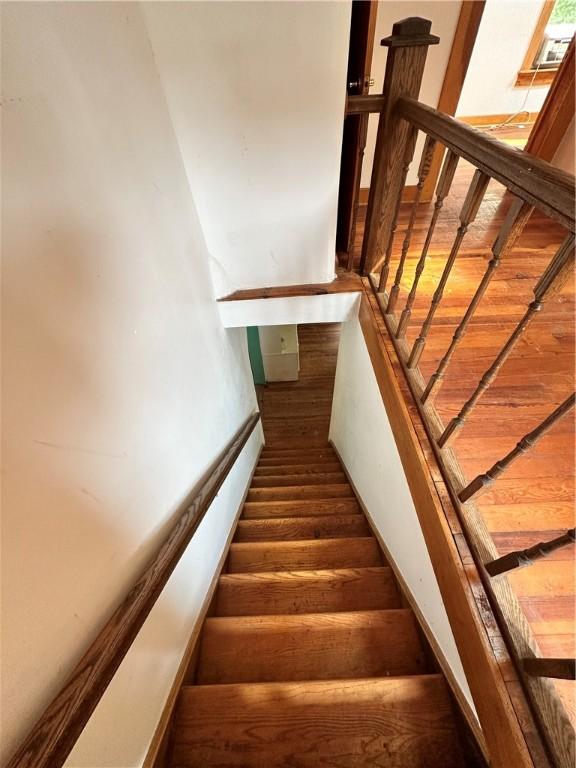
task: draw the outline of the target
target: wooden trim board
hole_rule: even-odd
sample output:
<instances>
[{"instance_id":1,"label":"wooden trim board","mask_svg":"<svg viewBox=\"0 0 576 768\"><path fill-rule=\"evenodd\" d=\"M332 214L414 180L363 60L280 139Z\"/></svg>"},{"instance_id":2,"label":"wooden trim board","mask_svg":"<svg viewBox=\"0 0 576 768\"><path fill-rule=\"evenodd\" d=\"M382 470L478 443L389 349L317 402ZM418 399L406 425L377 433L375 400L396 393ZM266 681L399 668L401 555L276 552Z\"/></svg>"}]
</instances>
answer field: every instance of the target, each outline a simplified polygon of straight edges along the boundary
<instances>
[{"instance_id":1,"label":"wooden trim board","mask_svg":"<svg viewBox=\"0 0 576 768\"><path fill-rule=\"evenodd\" d=\"M509 125L523 124L522 125L534 123L538 116L539 112L522 112L520 113L509 113L463 116L457 116L456 119L469 125L480 127L486 127L499 125L517 116L526 115L526 119L517 119Z\"/></svg>"},{"instance_id":2,"label":"wooden trim board","mask_svg":"<svg viewBox=\"0 0 576 768\"><path fill-rule=\"evenodd\" d=\"M544 0L543 5L534 29L517 77L515 85L521 87L530 85L533 78L535 84L551 83L557 70L540 70L534 79L535 70L532 68L534 60L543 41L545 29L552 13L554 6L555 0ZM547 75L548 74L552 75L549 80L545 80L538 77Z\"/></svg>"},{"instance_id":3,"label":"wooden trim board","mask_svg":"<svg viewBox=\"0 0 576 768\"><path fill-rule=\"evenodd\" d=\"M520 88L530 87L532 85L540 86L544 85L548 85L553 82L558 71L558 67L551 69L529 70L519 70L515 83L515 87Z\"/></svg>"},{"instance_id":4,"label":"wooden trim board","mask_svg":"<svg viewBox=\"0 0 576 768\"><path fill-rule=\"evenodd\" d=\"M535 156L551 162L575 114L575 97L576 83L575 60L575 42L573 38L537 118L526 145L525 151Z\"/></svg>"},{"instance_id":5,"label":"wooden trim board","mask_svg":"<svg viewBox=\"0 0 576 768\"><path fill-rule=\"evenodd\" d=\"M463 694L453 673L449 663L407 583L404 578L362 498L337 448L331 440L329 440L340 462L357 500L384 555L387 564L392 568L400 590L406 601L412 610L429 646L431 651L437 662L439 667L446 679L477 748L486 764L489 765L489 755L484 736L475 714L466 698Z\"/></svg>"},{"instance_id":6,"label":"wooden trim board","mask_svg":"<svg viewBox=\"0 0 576 768\"><path fill-rule=\"evenodd\" d=\"M479 29L485 6L485 0L464 0L462 4L438 102L437 109L445 114L455 115ZM428 202L432 200L437 180L440 172L444 151L441 146L437 146L434 151L429 171L422 190L421 202Z\"/></svg>"},{"instance_id":7,"label":"wooden trim board","mask_svg":"<svg viewBox=\"0 0 576 768\"><path fill-rule=\"evenodd\" d=\"M220 558L213 577L197 618L194 625L176 674L165 703L158 723L141 768L167 768L168 748L173 714L180 690L185 680L198 648L198 644L204 622L209 613L214 600L219 579L228 557L230 546L237 529L238 524L264 445L262 444L257 456Z\"/></svg>"},{"instance_id":8,"label":"wooden trim board","mask_svg":"<svg viewBox=\"0 0 576 768\"><path fill-rule=\"evenodd\" d=\"M249 300L285 297L310 296L337 293L359 292L363 291L363 285L360 276L354 273L338 269L336 278L330 282L314 284L289 285L239 290L217 300L221 302Z\"/></svg>"},{"instance_id":9,"label":"wooden trim board","mask_svg":"<svg viewBox=\"0 0 576 768\"><path fill-rule=\"evenodd\" d=\"M360 323L408 483L463 665L470 687L494 768L507 768L533 765L526 743L479 612L436 488L428 473L425 459L390 360L372 305L366 293L362 296L359 314Z\"/></svg>"}]
</instances>

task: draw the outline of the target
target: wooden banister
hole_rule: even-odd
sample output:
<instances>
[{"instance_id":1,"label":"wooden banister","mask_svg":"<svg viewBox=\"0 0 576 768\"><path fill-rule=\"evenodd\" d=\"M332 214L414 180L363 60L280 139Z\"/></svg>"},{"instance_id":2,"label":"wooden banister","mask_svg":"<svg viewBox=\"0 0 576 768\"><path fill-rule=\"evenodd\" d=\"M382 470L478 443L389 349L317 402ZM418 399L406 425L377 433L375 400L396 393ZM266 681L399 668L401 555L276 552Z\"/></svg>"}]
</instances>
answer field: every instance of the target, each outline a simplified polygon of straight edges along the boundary
<instances>
[{"instance_id":1,"label":"wooden banister","mask_svg":"<svg viewBox=\"0 0 576 768\"><path fill-rule=\"evenodd\" d=\"M489 578L538 559L573 540L574 531L502 557L473 498L495 483L517 457L526 452L575 405L573 394L554 410L501 459L469 483L450 444L546 302L557 296L574 271L574 201L576 185L575 177L415 100L422 58L418 58L411 81L405 70L408 56L399 64L388 56L386 80L392 86L382 96L348 100L347 111L365 113L380 111L378 151L374 161L361 267L392 342L438 465L479 577L515 665L526 697L555 765L565 768L576 763L574 732L554 686L546 677L565 676L571 660L540 659L533 633L507 577ZM535 209L539 217L552 219L566 231L555 240L557 251L533 288L534 298L520 319L515 318L504 342L478 382L475 376L458 414L446 425L434 405L434 399L450 366L453 382L458 382L459 364L480 302L493 302L487 291L500 264L508 260ZM503 222L492 245L490 262L482 265L479 281L458 317L453 316L453 303L446 311L441 324L455 323L452 338L430 378L426 381L418 364L446 291L450 291L449 281L460 281L467 268L457 269L467 229L473 222L490 181L498 181L508 193L505 198ZM451 212L459 203L460 211L454 242L441 255L433 241L445 199L449 195L460 158L474 165L474 176L464 200L451 200ZM412 284L402 309L402 288L414 257L410 243L429 213L420 204L428 185L430 158L444 154L444 161L424 242L413 273ZM430 252L445 259L432 299L419 295L418 312L424 319L412 345L409 325ZM418 184L412 208L399 216L402 190L419 130L425 135L424 149L419 160ZM399 221L403 224L403 245L393 242ZM394 268L396 274L388 294L389 275ZM460 192L458 184L452 194Z\"/></svg>"},{"instance_id":2,"label":"wooden banister","mask_svg":"<svg viewBox=\"0 0 576 768\"><path fill-rule=\"evenodd\" d=\"M517 199L511 207L495 242L492 247L492 257L465 314L455 332L449 347L429 381L421 397L423 403L437 392L454 353L461 342L477 307L485 293L502 259L511 251L533 210L532 206Z\"/></svg>"},{"instance_id":3,"label":"wooden banister","mask_svg":"<svg viewBox=\"0 0 576 768\"><path fill-rule=\"evenodd\" d=\"M391 36L382 40L381 44L389 48L383 89L383 107L379 118L360 266L361 273L369 273L382 251L386 249L394 222L398 196L401 192L405 175L406 147L414 130L399 116L396 106L399 96L417 96L419 92L427 54L428 46L440 42L437 37L430 34L431 22L420 18L408 18L394 24Z\"/></svg>"},{"instance_id":4,"label":"wooden banister","mask_svg":"<svg viewBox=\"0 0 576 768\"><path fill-rule=\"evenodd\" d=\"M559 679L572 680L576 680L576 660L565 658L525 658L522 665L525 673L531 676L538 677L545 677Z\"/></svg>"},{"instance_id":5,"label":"wooden banister","mask_svg":"<svg viewBox=\"0 0 576 768\"><path fill-rule=\"evenodd\" d=\"M428 313L412 349L408 363L408 367L415 367L420 359L436 312L443 297L445 287L465 236L471 223L474 221L488 185L490 178L482 172L477 170L474 175L466 197L463 203L459 218L460 222L453 244L440 280L432 299Z\"/></svg>"},{"instance_id":6,"label":"wooden banister","mask_svg":"<svg viewBox=\"0 0 576 768\"><path fill-rule=\"evenodd\" d=\"M246 420L186 502L166 538L122 602L100 631L61 689L32 729L6 768L60 768L63 764L135 638L227 476L259 420L261 414L255 413Z\"/></svg>"},{"instance_id":7,"label":"wooden banister","mask_svg":"<svg viewBox=\"0 0 576 768\"><path fill-rule=\"evenodd\" d=\"M454 438L456 434L464 425L472 410L482 395L498 374L502 366L538 312L540 312L546 300L558 294L574 270L575 244L575 238L573 234L567 237L553 258L548 267L534 288L534 301L530 303L526 312L506 342L501 349L493 363L483 375L473 393L464 404L458 414L450 422L438 440L439 447L444 447Z\"/></svg>"},{"instance_id":8,"label":"wooden banister","mask_svg":"<svg viewBox=\"0 0 576 768\"><path fill-rule=\"evenodd\" d=\"M526 453L561 419L573 408L576 402L576 393L572 394L532 431L524 436L508 454L494 464L485 472L475 477L459 494L460 501L465 502L481 493L492 485L518 457Z\"/></svg>"},{"instance_id":9,"label":"wooden banister","mask_svg":"<svg viewBox=\"0 0 576 768\"><path fill-rule=\"evenodd\" d=\"M486 174L500 182L519 197L537 208L573 232L575 224L574 208L575 182L574 176L559 169L542 160L510 147L488 135L411 98L403 96L396 100L396 111L411 124L433 137Z\"/></svg>"},{"instance_id":10,"label":"wooden banister","mask_svg":"<svg viewBox=\"0 0 576 768\"><path fill-rule=\"evenodd\" d=\"M488 563L485 567L490 576L496 576L517 568L529 566L535 561L545 557L558 549L569 545L576 541L576 529L573 528L560 536L545 542L540 542L528 548L512 552Z\"/></svg>"},{"instance_id":11,"label":"wooden banister","mask_svg":"<svg viewBox=\"0 0 576 768\"><path fill-rule=\"evenodd\" d=\"M432 158L436 144L436 140L430 137L427 137L420 164L418 171L418 180L415 197L412 206L400 257L393 285L391 289L387 308L387 312L393 312L398 299L403 271L411 240L413 227L415 222L423 188L429 171Z\"/></svg>"},{"instance_id":12,"label":"wooden banister","mask_svg":"<svg viewBox=\"0 0 576 768\"><path fill-rule=\"evenodd\" d=\"M449 192L457 166L459 158L455 153L448 151L445 158L436 190L436 200L421 255L417 264L411 289L399 322L396 334L397 339L404 338L417 292L419 281L424 269L429 248L444 201Z\"/></svg>"}]
</instances>

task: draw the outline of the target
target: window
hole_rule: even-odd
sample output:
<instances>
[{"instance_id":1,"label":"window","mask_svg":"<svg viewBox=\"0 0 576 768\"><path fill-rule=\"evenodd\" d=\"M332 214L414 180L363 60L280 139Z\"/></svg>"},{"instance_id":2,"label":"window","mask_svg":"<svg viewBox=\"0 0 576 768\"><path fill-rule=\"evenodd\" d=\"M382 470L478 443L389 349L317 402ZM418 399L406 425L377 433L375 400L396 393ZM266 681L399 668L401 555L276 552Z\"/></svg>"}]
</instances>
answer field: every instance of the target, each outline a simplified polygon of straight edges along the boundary
<instances>
[{"instance_id":1,"label":"window","mask_svg":"<svg viewBox=\"0 0 576 768\"><path fill-rule=\"evenodd\" d=\"M529 86L533 84L543 85L551 83L568 47L570 41L576 30L576 0L546 0L544 4L520 71L516 81L516 86Z\"/></svg>"}]
</instances>

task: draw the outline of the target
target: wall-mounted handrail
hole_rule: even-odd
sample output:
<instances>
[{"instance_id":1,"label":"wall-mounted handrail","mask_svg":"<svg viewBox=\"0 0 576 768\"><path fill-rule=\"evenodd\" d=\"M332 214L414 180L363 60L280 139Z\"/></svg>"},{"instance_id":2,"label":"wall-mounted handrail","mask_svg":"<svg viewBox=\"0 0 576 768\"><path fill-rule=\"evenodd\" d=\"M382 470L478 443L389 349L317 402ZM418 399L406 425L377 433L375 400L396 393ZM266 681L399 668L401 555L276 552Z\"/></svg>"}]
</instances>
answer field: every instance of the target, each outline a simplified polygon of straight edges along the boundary
<instances>
[{"instance_id":1,"label":"wall-mounted handrail","mask_svg":"<svg viewBox=\"0 0 576 768\"><path fill-rule=\"evenodd\" d=\"M260 414L256 412L247 419L182 506L173 526L161 545L121 603L100 631L63 686L31 730L6 768L60 768L63 764L163 589L260 418Z\"/></svg>"}]
</instances>

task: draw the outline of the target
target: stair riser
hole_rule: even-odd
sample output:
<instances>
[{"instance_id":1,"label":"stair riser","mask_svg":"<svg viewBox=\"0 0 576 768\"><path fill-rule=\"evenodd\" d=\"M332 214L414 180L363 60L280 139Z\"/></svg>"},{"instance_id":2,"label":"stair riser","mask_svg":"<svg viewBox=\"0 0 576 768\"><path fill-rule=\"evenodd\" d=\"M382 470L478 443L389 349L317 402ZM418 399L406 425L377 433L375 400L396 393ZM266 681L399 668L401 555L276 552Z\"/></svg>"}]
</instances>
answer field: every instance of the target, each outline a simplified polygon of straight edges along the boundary
<instances>
[{"instance_id":1,"label":"stair riser","mask_svg":"<svg viewBox=\"0 0 576 768\"><path fill-rule=\"evenodd\" d=\"M326 501L322 500L278 502L259 502L245 503L242 513L243 519L299 517L305 517L325 515L354 514L360 514L359 505L355 499L335 499Z\"/></svg>"},{"instance_id":2,"label":"stair riser","mask_svg":"<svg viewBox=\"0 0 576 768\"><path fill-rule=\"evenodd\" d=\"M253 488L274 487L281 488L293 486L323 485L344 484L348 481L344 472L322 473L314 474L310 473L305 475L300 474L292 475L287 467L285 473L281 473L271 476L254 476L251 487Z\"/></svg>"},{"instance_id":3,"label":"stair riser","mask_svg":"<svg viewBox=\"0 0 576 768\"><path fill-rule=\"evenodd\" d=\"M305 476L335 472L340 472L341 468L339 464L335 462L328 462L316 465L306 464L292 464L276 466L257 466L254 477L265 477L280 474L284 472L291 475L301 475Z\"/></svg>"},{"instance_id":4,"label":"stair riser","mask_svg":"<svg viewBox=\"0 0 576 768\"><path fill-rule=\"evenodd\" d=\"M287 518L255 520L240 520L233 540L237 542L260 541L276 541L307 540L333 538L363 537L370 536L370 529L364 516L359 514L350 515L328 515L311 517Z\"/></svg>"},{"instance_id":5,"label":"stair riser","mask_svg":"<svg viewBox=\"0 0 576 768\"><path fill-rule=\"evenodd\" d=\"M251 488L248 493L247 497L247 501L272 501L276 500L281 501L291 501L297 499L322 499L353 498L354 494L351 488L348 484L334 484L330 485L324 485L290 486L286 488Z\"/></svg>"}]
</instances>

